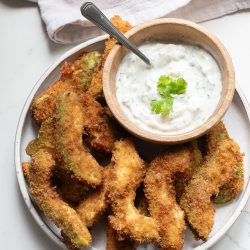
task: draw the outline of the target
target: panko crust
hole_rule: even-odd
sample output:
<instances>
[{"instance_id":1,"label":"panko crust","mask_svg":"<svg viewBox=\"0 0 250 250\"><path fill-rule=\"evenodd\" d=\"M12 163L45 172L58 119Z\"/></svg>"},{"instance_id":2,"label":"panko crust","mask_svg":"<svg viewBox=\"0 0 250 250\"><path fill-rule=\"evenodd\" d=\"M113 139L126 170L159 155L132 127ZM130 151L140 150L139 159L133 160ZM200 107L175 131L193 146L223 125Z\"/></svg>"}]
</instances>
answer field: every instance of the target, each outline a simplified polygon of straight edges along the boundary
<instances>
[{"instance_id":1,"label":"panko crust","mask_svg":"<svg viewBox=\"0 0 250 250\"><path fill-rule=\"evenodd\" d=\"M74 247L82 247L87 246L91 244L91 236L87 228L84 224L80 219L75 210L62 200L58 194L56 193L55 188L51 186L50 181L55 165L55 161L50 153L43 149L41 149L36 153L32 157L31 165L29 171L29 190L31 195L34 199L39 208L44 212L46 216L50 219L70 238L71 242Z\"/></svg>"},{"instance_id":2,"label":"panko crust","mask_svg":"<svg viewBox=\"0 0 250 250\"><path fill-rule=\"evenodd\" d=\"M212 202L211 197L218 194L219 188L229 181L234 174L234 169L236 162L235 154L239 151L238 145L233 141L229 139L221 141L217 146L216 151L211 154L207 155L205 160L201 167L198 170L192 177L183 194L181 198L180 205L183 210L184 210L186 219L190 227L193 231L197 237L203 240L207 240L208 236L212 229L214 221L214 207Z\"/></svg>"},{"instance_id":3,"label":"panko crust","mask_svg":"<svg viewBox=\"0 0 250 250\"><path fill-rule=\"evenodd\" d=\"M141 214L139 210L134 206L135 192L137 188L143 180L145 173L144 164L142 160L139 156L131 140L126 139L116 142L115 144L112 157L112 167L110 171L110 175L108 185L108 195L113 214L109 216L109 221L113 229L117 231L118 235L122 238L126 237L137 242L142 243L140 242L157 241L159 238L158 229L158 225L154 219Z\"/></svg>"},{"instance_id":4,"label":"panko crust","mask_svg":"<svg viewBox=\"0 0 250 250\"><path fill-rule=\"evenodd\" d=\"M244 185L244 171L243 156L245 155L240 152L240 148L238 146L238 150L235 153L236 164L234 170L235 168L235 172L231 180L227 182L227 183L220 187L219 192L213 199L214 203L220 204L228 202L234 199L242 192ZM218 145L221 141L226 140L230 138L228 134L227 130L223 122L220 122L220 123L210 130L206 137L207 137L207 140L208 154L212 154L215 152Z\"/></svg>"},{"instance_id":5,"label":"panko crust","mask_svg":"<svg viewBox=\"0 0 250 250\"><path fill-rule=\"evenodd\" d=\"M56 117L56 147L58 155L58 159L62 161L63 165L66 167L80 180L91 186L95 187L102 184L103 176L103 169L94 158L86 149L82 142L82 135L84 127L84 119L82 111L82 107L77 94L71 91L72 92L65 92L60 99L57 110Z\"/></svg>"},{"instance_id":6,"label":"panko crust","mask_svg":"<svg viewBox=\"0 0 250 250\"><path fill-rule=\"evenodd\" d=\"M158 242L160 246L164 249L178 250L182 249L184 239L183 238L183 234L185 227L184 214L176 201L174 184L174 180L176 173L182 173L190 169L192 160L191 153L187 147L175 149L174 151L164 153L158 156L150 163L144 182L144 189L146 197L148 201L148 207L150 215L157 221L160 227L159 229L160 239Z\"/></svg>"}]
</instances>

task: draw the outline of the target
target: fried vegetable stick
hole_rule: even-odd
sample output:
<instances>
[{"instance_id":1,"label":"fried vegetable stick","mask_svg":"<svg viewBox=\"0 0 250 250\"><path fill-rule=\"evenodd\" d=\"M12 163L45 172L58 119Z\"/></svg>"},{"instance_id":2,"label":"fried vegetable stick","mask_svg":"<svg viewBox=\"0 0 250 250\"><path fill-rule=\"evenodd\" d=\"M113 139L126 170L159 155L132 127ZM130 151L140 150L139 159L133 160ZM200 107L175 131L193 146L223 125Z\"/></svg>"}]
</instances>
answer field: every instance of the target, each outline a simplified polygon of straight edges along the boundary
<instances>
[{"instance_id":1,"label":"fried vegetable stick","mask_svg":"<svg viewBox=\"0 0 250 250\"><path fill-rule=\"evenodd\" d=\"M61 72L62 74L61 78L64 82L64 80L70 81L71 85L81 90L87 90L90 84L90 83L94 73L95 74L100 67L101 65L102 56L100 52L94 51L92 52L86 53L81 57L77 60L72 63L65 62L63 66L61 68Z\"/></svg>"},{"instance_id":2,"label":"fried vegetable stick","mask_svg":"<svg viewBox=\"0 0 250 250\"><path fill-rule=\"evenodd\" d=\"M109 174L110 168L111 167L107 166L104 171L104 181L101 187L89 194L86 199L83 200L79 205L76 210L81 219L85 224L88 228L92 227L94 223L98 220L101 215L106 211L108 207L107 196L107 183L109 180Z\"/></svg>"},{"instance_id":3,"label":"fried vegetable stick","mask_svg":"<svg viewBox=\"0 0 250 250\"><path fill-rule=\"evenodd\" d=\"M30 110L35 121L40 124L46 120L53 115L59 98L64 92L73 88L81 93L84 89L81 85L88 86L92 78L92 77L99 68L101 61L101 56L99 52L94 51L83 55L81 58L71 65L72 64L65 63L61 70L62 72L62 79L58 80L52 85L33 100Z\"/></svg>"},{"instance_id":4,"label":"fried vegetable stick","mask_svg":"<svg viewBox=\"0 0 250 250\"><path fill-rule=\"evenodd\" d=\"M106 250L136 250L134 242L126 240L120 241L117 238L117 234L115 230L111 227L109 223L107 223L106 230L106 236L107 240L106 241Z\"/></svg>"},{"instance_id":5,"label":"fried vegetable stick","mask_svg":"<svg viewBox=\"0 0 250 250\"><path fill-rule=\"evenodd\" d=\"M113 214L109 216L109 221L113 229L117 231L118 235L140 243L142 242L155 241L159 240L158 226L154 218L144 216L134 205L135 193L137 188L143 180L145 173L144 164L137 152L131 140L125 139L127 140L122 140L115 143L111 164L110 176L108 184L108 195Z\"/></svg>"},{"instance_id":6,"label":"fried vegetable stick","mask_svg":"<svg viewBox=\"0 0 250 250\"><path fill-rule=\"evenodd\" d=\"M87 150L84 146L82 142L82 135L84 127L84 119L81 104L78 97L76 93L72 92L65 92L60 99L58 106L56 117L56 141L58 156L62 161L64 166L68 168L78 179L94 187L101 185L103 177L103 170L91 154Z\"/></svg>"},{"instance_id":7,"label":"fried vegetable stick","mask_svg":"<svg viewBox=\"0 0 250 250\"><path fill-rule=\"evenodd\" d=\"M29 170L30 193L33 198L40 209L44 212L46 216L54 222L67 236L70 239L73 246L78 248L90 245L91 241L91 236L87 228L84 224L80 219L75 210L62 200L60 198L53 187L51 187L50 180L55 166L55 162L51 154L43 149L41 149L32 156L31 166Z\"/></svg>"},{"instance_id":8,"label":"fried vegetable stick","mask_svg":"<svg viewBox=\"0 0 250 250\"><path fill-rule=\"evenodd\" d=\"M183 232L185 228L184 214L183 212L177 203L175 198L174 177L176 173L183 172L191 167L191 152L186 148L180 148L171 152L167 152L156 157L150 164L144 182L144 189L146 197L148 201L148 207L150 215L159 223L160 227L159 231L160 237L159 245L164 249L178 250L182 249L183 243Z\"/></svg>"},{"instance_id":9,"label":"fried vegetable stick","mask_svg":"<svg viewBox=\"0 0 250 250\"><path fill-rule=\"evenodd\" d=\"M106 115L105 110L94 98L89 95L85 94L86 95L81 95L80 101L83 108L84 124L85 131L88 135L88 140L93 148L100 150L107 153L111 153L115 142L117 140L117 136L116 132L112 126L110 118Z\"/></svg>"},{"instance_id":10,"label":"fried vegetable stick","mask_svg":"<svg viewBox=\"0 0 250 250\"><path fill-rule=\"evenodd\" d=\"M229 181L234 174L234 169L237 162L235 156L238 153L239 149L238 145L233 141L229 139L227 139L220 142L217 146L216 150L211 154L207 155L205 161L196 173L192 177L181 198L180 205L183 210L184 210L187 222L197 237L203 240L207 240L209 234L213 226L214 220L214 207L212 202L211 197L219 193L219 188Z\"/></svg>"},{"instance_id":11,"label":"fried vegetable stick","mask_svg":"<svg viewBox=\"0 0 250 250\"><path fill-rule=\"evenodd\" d=\"M26 149L26 153L30 156L34 155L39 149L45 149L55 156L55 120L52 116L51 118L49 118L45 121L42 124L39 130L37 138L33 140L30 142L29 143Z\"/></svg>"},{"instance_id":12,"label":"fried vegetable stick","mask_svg":"<svg viewBox=\"0 0 250 250\"><path fill-rule=\"evenodd\" d=\"M116 43L117 42L116 39L111 37L105 42L105 46L104 53L102 59L102 66L100 70L96 73L91 82L89 88L87 92L88 94L95 98L98 98L103 97L102 85L102 81L103 67L107 57L110 51ZM122 19L120 16L115 16L111 18L112 25L113 24L120 32L125 33L133 27L127 22L123 20Z\"/></svg>"},{"instance_id":13,"label":"fried vegetable stick","mask_svg":"<svg viewBox=\"0 0 250 250\"><path fill-rule=\"evenodd\" d=\"M241 154L239 149L239 151L235 153L236 162L234 175L230 181L224 185L220 187L219 192L213 199L213 203L220 204L225 203L230 201L237 197L241 192L243 190L244 182L244 171L243 158L243 154ZM220 142L229 138L229 136L223 122L220 122L220 123L210 130L210 131L207 135L207 139L208 153L211 154L215 151L217 146Z\"/></svg>"},{"instance_id":14,"label":"fried vegetable stick","mask_svg":"<svg viewBox=\"0 0 250 250\"><path fill-rule=\"evenodd\" d=\"M191 151L192 158L191 159L191 167L182 173L177 173L176 176L175 186L176 194L176 200L179 202L182 195L185 187L188 183L192 176L197 170L201 165L203 159L202 154L198 146L198 144L197 140L194 140L188 144L188 146Z\"/></svg>"}]
</instances>

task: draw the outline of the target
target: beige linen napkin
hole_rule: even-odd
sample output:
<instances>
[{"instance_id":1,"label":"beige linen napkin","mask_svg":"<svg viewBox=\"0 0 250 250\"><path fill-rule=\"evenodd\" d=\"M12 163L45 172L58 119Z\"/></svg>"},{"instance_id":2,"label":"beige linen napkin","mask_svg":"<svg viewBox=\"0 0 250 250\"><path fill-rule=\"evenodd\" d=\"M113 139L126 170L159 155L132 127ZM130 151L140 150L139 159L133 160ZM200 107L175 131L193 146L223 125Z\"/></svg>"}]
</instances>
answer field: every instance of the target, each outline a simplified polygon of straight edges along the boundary
<instances>
[{"instance_id":1,"label":"beige linen napkin","mask_svg":"<svg viewBox=\"0 0 250 250\"><path fill-rule=\"evenodd\" d=\"M133 25L137 25L146 21L157 18L166 17L173 17L182 18L198 22L211 19L230 13L243 9L250 8L250 0L167 0L92 0L108 17L112 17L114 15L119 15ZM38 0L39 8L40 6L41 15L46 25L49 37L54 41L58 43L75 43L87 40L104 33L100 29L96 27L82 16L80 12L80 6L86 1L80 0Z\"/></svg>"}]
</instances>

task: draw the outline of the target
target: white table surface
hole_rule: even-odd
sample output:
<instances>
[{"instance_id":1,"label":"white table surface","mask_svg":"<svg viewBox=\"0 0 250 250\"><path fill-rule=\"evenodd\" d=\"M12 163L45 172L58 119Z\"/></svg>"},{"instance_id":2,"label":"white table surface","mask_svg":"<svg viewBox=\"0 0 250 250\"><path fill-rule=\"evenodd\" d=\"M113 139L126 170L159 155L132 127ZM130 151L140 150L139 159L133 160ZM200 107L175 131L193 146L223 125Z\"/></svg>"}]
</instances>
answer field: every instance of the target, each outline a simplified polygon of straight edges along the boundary
<instances>
[{"instance_id":1,"label":"white table surface","mask_svg":"<svg viewBox=\"0 0 250 250\"><path fill-rule=\"evenodd\" d=\"M0 153L0 195L1 199L0 206L0 249L5 250L59 250L59 247L54 244L41 230L31 216L22 199L17 182L14 165L14 138L18 120L22 107L31 89L42 74L59 56L73 46L58 45L50 41L47 36L43 25L39 15L39 11L36 4L28 3L22 0L2 0L0 3ZM248 85L250 77L250 12L246 11L203 23L206 28L216 34L225 45L232 57L235 67L237 80L241 86L247 97L250 101L250 89ZM250 250L250 199L239 218L228 232L212 249L217 250Z\"/></svg>"}]
</instances>

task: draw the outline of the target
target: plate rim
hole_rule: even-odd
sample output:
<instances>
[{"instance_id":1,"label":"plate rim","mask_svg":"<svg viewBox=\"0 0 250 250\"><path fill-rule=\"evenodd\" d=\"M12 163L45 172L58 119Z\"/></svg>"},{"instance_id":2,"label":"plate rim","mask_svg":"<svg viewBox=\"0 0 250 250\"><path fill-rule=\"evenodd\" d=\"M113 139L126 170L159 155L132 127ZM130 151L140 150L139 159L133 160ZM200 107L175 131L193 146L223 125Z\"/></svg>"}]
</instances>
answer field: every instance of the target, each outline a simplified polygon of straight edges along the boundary
<instances>
[{"instance_id":1,"label":"plate rim","mask_svg":"<svg viewBox=\"0 0 250 250\"><path fill-rule=\"evenodd\" d=\"M26 116L29 110L30 104L37 91L44 81L53 70L63 61L68 57L82 49L86 47L101 41L105 41L108 37L108 35L102 35L75 46L67 51L54 62L42 75L30 91L21 111L17 126L15 137L14 148L14 157L16 173L19 188L22 196L26 205L32 216L38 225L47 236L59 246L63 249L68 249L62 241L50 228L43 220L39 214L30 197L25 180L23 174L21 166L21 145L22 133ZM247 184L240 202L230 218L227 221L215 235L201 245L194 248L194 250L202 250L207 249L215 244L227 232L237 219L241 213L247 202L250 195L250 180L248 180ZM249 103L238 83L236 81L236 89L235 94L238 94L246 112L248 120L249 126L250 128L250 108Z\"/></svg>"}]
</instances>

